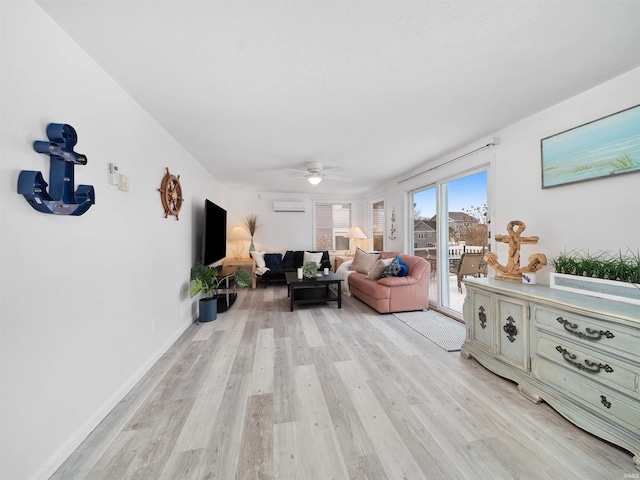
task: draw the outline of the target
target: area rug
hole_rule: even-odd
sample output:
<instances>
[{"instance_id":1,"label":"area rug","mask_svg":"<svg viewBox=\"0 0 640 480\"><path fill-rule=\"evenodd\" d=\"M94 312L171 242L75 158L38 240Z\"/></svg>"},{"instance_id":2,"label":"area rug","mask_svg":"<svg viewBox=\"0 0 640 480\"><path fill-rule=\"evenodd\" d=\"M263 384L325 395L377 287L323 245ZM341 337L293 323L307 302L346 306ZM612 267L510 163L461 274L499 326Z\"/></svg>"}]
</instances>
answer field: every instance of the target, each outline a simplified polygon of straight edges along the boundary
<instances>
[{"instance_id":1,"label":"area rug","mask_svg":"<svg viewBox=\"0 0 640 480\"><path fill-rule=\"evenodd\" d=\"M394 313L393 315L413 329L429 339L448 352L452 352L459 351L465 339L465 325L434 311L421 311Z\"/></svg>"}]
</instances>

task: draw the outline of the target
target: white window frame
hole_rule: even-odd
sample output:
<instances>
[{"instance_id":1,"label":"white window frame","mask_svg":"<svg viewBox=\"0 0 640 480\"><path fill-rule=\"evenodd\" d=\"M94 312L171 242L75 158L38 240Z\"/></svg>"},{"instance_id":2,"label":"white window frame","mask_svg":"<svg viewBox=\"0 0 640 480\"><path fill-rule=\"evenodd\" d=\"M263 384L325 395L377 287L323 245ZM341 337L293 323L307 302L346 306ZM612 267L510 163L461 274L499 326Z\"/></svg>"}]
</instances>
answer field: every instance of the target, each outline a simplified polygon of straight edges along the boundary
<instances>
[{"instance_id":1,"label":"white window frame","mask_svg":"<svg viewBox=\"0 0 640 480\"><path fill-rule=\"evenodd\" d=\"M316 209L317 205L349 205L349 224L344 231L344 235L347 234L352 222L353 214L353 201L321 200L312 200L312 244L314 250L319 250L317 243L317 226ZM343 251L343 249L337 250L335 248L335 239L341 232L335 230L343 230L332 225L332 248L330 251L334 252L337 251Z\"/></svg>"}]
</instances>

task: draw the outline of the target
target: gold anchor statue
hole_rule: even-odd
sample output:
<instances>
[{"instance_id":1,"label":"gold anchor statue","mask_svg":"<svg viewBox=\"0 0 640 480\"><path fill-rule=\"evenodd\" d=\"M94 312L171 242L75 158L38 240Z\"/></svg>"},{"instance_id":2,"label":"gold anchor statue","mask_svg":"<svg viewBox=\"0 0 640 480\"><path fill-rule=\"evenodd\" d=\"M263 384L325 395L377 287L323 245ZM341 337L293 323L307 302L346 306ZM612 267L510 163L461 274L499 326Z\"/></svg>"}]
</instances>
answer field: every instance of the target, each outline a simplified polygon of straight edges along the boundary
<instances>
[{"instance_id":1,"label":"gold anchor statue","mask_svg":"<svg viewBox=\"0 0 640 480\"><path fill-rule=\"evenodd\" d=\"M524 267L520 267L520 244L538 244L539 236L523 237L521 236L527 226L521 221L512 221L507 224L508 235L504 235L500 234L495 236L496 241L509 244L509 258L506 266L501 265L498 261L498 255L492 252L485 253L484 259L496 272L495 279L516 282L522 282L522 273L534 273L543 267L547 262L546 255L539 253L534 254L529 257L529 264Z\"/></svg>"}]
</instances>

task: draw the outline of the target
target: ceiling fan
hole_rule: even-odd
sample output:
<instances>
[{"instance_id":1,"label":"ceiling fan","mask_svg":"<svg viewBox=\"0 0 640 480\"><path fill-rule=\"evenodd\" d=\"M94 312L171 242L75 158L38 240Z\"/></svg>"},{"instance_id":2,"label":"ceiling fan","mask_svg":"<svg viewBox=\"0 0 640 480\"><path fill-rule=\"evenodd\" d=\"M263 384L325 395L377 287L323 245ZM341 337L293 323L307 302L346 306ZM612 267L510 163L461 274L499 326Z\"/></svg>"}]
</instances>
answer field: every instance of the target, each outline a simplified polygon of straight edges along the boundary
<instances>
[{"instance_id":1,"label":"ceiling fan","mask_svg":"<svg viewBox=\"0 0 640 480\"><path fill-rule=\"evenodd\" d=\"M332 168L324 169L323 164L320 162L312 161L305 164L306 170L292 169L287 169L285 170L297 173L298 175L291 178L306 178L311 185L317 185L324 179L333 180L343 182L352 182L351 178L335 175L329 172L341 170L337 168Z\"/></svg>"}]
</instances>

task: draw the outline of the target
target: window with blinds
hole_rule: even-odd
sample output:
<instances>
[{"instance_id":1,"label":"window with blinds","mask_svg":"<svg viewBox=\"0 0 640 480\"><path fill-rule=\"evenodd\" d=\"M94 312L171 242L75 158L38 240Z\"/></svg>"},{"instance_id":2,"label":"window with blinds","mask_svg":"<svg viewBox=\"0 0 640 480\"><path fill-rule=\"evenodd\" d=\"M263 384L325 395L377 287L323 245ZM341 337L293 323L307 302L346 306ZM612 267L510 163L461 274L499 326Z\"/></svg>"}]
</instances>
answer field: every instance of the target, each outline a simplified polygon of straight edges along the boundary
<instances>
[{"instance_id":1,"label":"window with blinds","mask_svg":"<svg viewBox=\"0 0 640 480\"><path fill-rule=\"evenodd\" d=\"M315 240L316 250L349 250L349 239L344 237L348 232L350 227L350 204L315 203Z\"/></svg>"}]
</instances>

